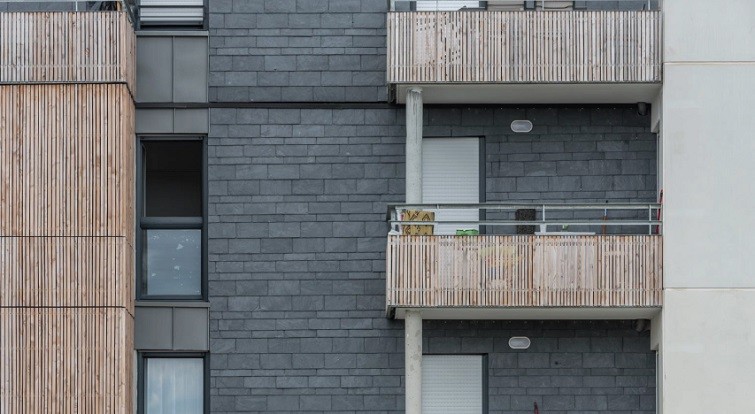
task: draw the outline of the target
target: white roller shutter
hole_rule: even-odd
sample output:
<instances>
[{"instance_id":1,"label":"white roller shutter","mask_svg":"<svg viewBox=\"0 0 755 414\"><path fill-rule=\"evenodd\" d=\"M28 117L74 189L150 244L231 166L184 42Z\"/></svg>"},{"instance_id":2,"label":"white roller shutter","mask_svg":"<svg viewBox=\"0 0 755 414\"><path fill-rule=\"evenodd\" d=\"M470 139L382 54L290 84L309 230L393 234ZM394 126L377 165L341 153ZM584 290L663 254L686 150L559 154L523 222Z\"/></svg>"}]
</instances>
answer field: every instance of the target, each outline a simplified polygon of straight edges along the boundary
<instances>
[{"instance_id":1,"label":"white roller shutter","mask_svg":"<svg viewBox=\"0 0 755 414\"><path fill-rule=\"evenodd\" d=\"M143 26L152 25L161 25L165 26L178 25L192 25L197 26L202 24L204 19L204 0L141 0L140 5L140 21Z\"/></svg>"},{"instance_id":2,"label":"white roller shutter","mask_svg":"<svg viewBox=\"0 0 755 414\"><path fill-rule=\"evenodd\" d=\"M480 186L479 138L424 138L422 145L422 179L423 203L434 204L445 204L462 203L475 204L479 202ZM479 220L478 209L472 210L436 210L436 220L440 221L447 220ZM435 234L455 234L457 229L478 229L478 226L448 224L435 226Z\"/></svg>"},{"instance_id":3,"label":"white roller shutter","mask_svg":"<svg viewBox=\"0 0 755 414\"><path fill-rule=\"evenodd\" d=\"M481 414L483 410L483 375L482 356L476 355L424 355L422 363L422 414Z\"/></svg>"}]
</instances>

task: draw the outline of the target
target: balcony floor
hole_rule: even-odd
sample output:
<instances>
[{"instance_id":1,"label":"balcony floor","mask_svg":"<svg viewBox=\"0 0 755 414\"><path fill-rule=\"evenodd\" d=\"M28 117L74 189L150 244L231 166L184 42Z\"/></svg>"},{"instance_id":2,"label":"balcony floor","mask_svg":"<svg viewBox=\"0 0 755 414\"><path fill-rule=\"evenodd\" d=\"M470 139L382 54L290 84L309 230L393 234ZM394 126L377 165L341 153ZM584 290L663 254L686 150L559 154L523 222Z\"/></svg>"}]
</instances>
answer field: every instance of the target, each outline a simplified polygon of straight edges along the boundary
<instances>
[{"instance_id":1,"label":"balcony floor","mask_svg":"<svg viewBox=\"0 0 755 414\"><path fill-rule=\"evenodd\" d=\"M420 308L396 307L394 319L404 319L407 311L416 309L420 310L423 319L451 320L618 320L641 319L651 319L660 312L661 307L593 307L589 308L559 307L515 308L511 307L489 308L464 308L460 307L430 308L424 307Z\"/></svg>"},{"instance_id":2,"label":"balcony floor","mask_svg":"<svg viewBox=\"0 0 755 414\"><path fill-rule=\"evenodd\" d=\"M404 104L407 92L410 87L418 86L422 88L424 103L429 104L603 104L607 103L616 104L633 104L639 102L652 102L660 91L662 83L550 83L530 84L520 83L514 84L508 83L486 84L448 84L434 83L413 85L403 84L396 85L396 98L398 103Z\"/></svg>"}]
</instances>

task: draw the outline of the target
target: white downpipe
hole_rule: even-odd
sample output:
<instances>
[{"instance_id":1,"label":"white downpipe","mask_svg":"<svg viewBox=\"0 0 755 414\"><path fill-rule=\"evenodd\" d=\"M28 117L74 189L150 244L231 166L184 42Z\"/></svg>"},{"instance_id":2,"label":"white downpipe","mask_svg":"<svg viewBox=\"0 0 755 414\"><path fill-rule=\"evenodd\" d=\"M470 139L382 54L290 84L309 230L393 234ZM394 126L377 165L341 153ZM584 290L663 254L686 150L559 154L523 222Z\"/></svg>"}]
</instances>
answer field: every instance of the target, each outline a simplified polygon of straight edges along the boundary
<instances>
[{"instance_id":1,"label":"white downpipe","mask_svg":"<svg viewBox=\"0 0 755 414\"><path fill-rule=\"evenodd\" d=\"M422 414L422 318L419 311L407 311L405 317L405 381L406 385L405 396L405 402L406 414Z\"/></svg>"},{"instance_id":2,"label":"white downpipe","mask_svg":"<svg viewBox=\"0 0 755 414\"><path fill-rule=\"evenodd\" d=\"M406 158L405 162L406 168L406 204L422 204L422 158L423 108L422 93L421 88L414 87L407 90L406 103Z\"/></svg>"}]
</instances>

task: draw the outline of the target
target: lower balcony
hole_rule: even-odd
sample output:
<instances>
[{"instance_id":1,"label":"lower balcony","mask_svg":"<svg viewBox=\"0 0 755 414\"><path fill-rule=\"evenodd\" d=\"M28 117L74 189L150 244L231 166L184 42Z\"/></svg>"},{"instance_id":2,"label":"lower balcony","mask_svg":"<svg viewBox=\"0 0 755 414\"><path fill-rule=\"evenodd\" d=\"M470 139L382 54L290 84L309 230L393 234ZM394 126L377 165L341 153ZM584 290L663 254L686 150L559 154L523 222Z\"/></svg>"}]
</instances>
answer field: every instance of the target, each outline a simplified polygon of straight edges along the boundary
<instances>
[{"instance_id":1,"label":"lower balcony","mask_svg":"<svg viewBox=\"0 0 755 414\"><path fill-rule=\"evenodd\" d=\"M420 308L424 319L636 319L652 317L662 305L662 239L659 220L655 220L660 206L650 204L624 205L556 205L396 206L391 215L392 231L387 244L386 303L389 316L402 319L406 310ZM509 213L519 216L520 220L497 219L441 221L441 216L457 218L475 211L481 216L504 216ZM462 229L459 235L426 233L447 233L454 225ZM538 213L527 220L521 219L523 210ZM418 217L416 211L424 211L424 222L409 216ZM499 234L506 231L519 234ZM546 214L554 218L543 219Z\"/></svg>"}]
</instances>

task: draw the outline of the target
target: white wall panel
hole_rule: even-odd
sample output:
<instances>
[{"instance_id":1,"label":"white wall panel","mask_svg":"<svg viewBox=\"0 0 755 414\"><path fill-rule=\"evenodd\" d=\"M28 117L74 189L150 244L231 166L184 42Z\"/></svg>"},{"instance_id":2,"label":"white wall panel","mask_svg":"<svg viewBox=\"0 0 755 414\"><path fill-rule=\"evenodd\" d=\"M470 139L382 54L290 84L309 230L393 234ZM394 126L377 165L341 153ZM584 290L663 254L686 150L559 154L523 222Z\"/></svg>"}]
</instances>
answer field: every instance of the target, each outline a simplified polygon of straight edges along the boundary
<instances>
[{"instance_id":1,"label":"white wall panel","mask_svg":"<svg viewBox=\"0 0 755 414\"><path fill-rule=\"evenodd\" d=\"M664 48L665 62L714 61L755 61L755 0L729 0L725 1L705 0L663 0L665 34Z\"/></svg>"},{"instance_id":2,"label":"white wall panel","mask_svg":"<svg viewBox=\"0 0 755 414\"><path fill-rule=\"evenodd\" d=\"M663 107L663 124L664 248L664 286L668 288L697 287L755 287L755 275L750 261L755 243L755 215L753 211L755 204L755 140L752 135L755 130L755 64L731 65L667 65Z\"/></svg>"},{"instance_id":3,"label":"white wall panel","mask_svg":"<svg viewBox=\"0 0 755 414\"><path fill-rule=\"evenodd\" d=\"M665 290L664 299L662 345L661 349L663 360L663 414L755 413L755 399L752 394L755 384L755 297L755 290L728 289L703 290L699 289Z\"/></svg>"}]
</instances>

